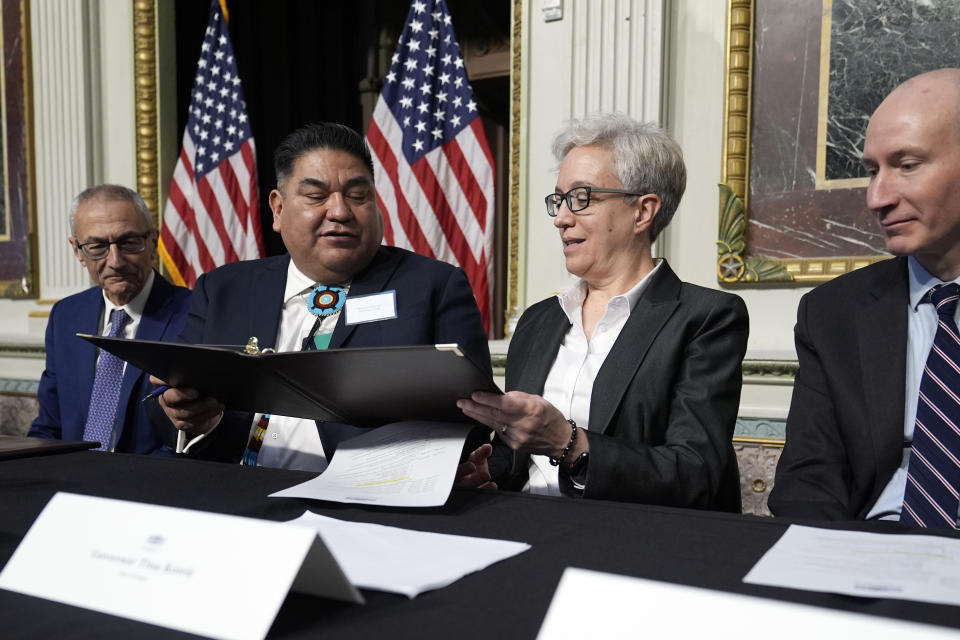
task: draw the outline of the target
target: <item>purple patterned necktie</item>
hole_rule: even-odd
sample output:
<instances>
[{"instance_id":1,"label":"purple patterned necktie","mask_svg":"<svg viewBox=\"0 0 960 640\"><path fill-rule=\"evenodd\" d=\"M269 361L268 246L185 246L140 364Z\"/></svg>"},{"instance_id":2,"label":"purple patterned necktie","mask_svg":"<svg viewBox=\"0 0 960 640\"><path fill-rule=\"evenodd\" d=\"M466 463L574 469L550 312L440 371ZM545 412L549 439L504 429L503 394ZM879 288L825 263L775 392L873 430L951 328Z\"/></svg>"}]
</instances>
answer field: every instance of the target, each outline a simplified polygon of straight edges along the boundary
<instances>
[{"instance_id":1,"label":"purple patterned necktie","mask_svg":"<svg viewBox=\"0 0 960 640\"><path fill-rule=\"evenodd\" d=\"M960 485L960 383L960 338L954 316L960 291L960 285L950 284L936 287L929 294L929 301L935 305L938 316L938 326L921 381L912 447L907 470L907 481L900 523L907 526L955 529L958 512L958 489Z\"/></svg>"},{"instance_id":2,"label":"purple patterned necktie","mask_svg":"<svg viewBox=\"0 0 960 640\"><path fill-rule=\"evenodd\" d=\"M90 400L90 405L83 435L84 440L101 442L101 446L94 450L109 450L114 425L123 373L124 362L116 356L101 350ZM108 337L122 337L124 327L131 318L123 309L116 309L111 312L111 327Z\"/></svg>"}]
</instances>

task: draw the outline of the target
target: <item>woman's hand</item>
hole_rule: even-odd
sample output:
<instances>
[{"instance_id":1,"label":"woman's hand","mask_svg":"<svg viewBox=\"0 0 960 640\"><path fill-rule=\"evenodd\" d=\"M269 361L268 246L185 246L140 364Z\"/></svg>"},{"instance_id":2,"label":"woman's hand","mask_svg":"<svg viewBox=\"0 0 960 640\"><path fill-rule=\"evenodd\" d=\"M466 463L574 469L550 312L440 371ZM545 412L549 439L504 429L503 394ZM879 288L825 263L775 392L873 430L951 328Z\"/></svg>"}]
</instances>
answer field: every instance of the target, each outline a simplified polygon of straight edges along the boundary
<instances>
[{"instance_id":1,"label":"woman's hand","mask_svg":"<svg viewBox=\"0 0 960 640\"><path fill-rule=\"evenodd\" d=\"M514 450L558 458L571 440L571 425L559 410L540 396L516 391L512 391L502 395L484 392L474 392L470 398L458 401L457 405L465 415L486 425L497 432L500 439ZM581 441L586 451L586 437ZM572 456L573 450L567 456Z\"/></svg>"}]
</instances>

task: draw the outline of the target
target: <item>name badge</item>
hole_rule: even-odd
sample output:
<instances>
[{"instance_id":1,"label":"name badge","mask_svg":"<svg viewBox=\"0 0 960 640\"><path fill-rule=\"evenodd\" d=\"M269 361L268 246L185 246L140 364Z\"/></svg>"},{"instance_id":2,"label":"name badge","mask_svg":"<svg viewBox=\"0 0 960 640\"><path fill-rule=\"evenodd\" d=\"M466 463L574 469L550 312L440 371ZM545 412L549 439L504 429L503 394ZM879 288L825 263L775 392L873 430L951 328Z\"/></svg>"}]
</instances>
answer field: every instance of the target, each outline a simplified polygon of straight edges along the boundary
<instances>
[{"instance_id":1,"label":"name badge","mask_svg":"<svg viewBox=\"0 0 960 640\"><path fill-rule=\"evenodd\" d=\"M347 298L345 308L345 324L350 325L397 318L396 301L396 290L391 290L379 293Z\"/></svg>"}]
</instances>

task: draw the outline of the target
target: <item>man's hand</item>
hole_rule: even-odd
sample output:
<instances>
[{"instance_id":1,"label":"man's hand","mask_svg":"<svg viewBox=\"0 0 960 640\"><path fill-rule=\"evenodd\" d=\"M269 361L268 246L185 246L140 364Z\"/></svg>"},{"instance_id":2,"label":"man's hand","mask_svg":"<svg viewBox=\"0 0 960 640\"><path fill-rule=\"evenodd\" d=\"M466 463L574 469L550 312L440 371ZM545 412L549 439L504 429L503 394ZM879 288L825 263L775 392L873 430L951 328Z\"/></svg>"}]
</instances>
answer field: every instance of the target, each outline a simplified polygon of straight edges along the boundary
<instances>
[{"instance_id":1,"label":"man's hand","mask_svg":"<svg viewBox=\"0 0 960 640\"><path fill-rule=\"evenodd\" d=\"M488 444L483 444L471 453L467 460L458 466L455 484L462 487L475 487L483 489L497 489L496 483L492 482L487 460L492 452L492 446Z\"/></svg>"},{"instance_id":2,"label":"man's hand","mask_svg":"<svg viewBox=\"0 0 960 640\"><path fill-rule=\"evenodd\" d=\"M208 433L220 423L224 409L224 405L214 398L201 396L199 392L191 388L181 388L171 387L162 393L158 398L160 406L171 421L175 428L187 432L190 436L194 437ZM155 385L166 384L161 380L151 375L150 382Z\"/></svg>"}]
</instances>

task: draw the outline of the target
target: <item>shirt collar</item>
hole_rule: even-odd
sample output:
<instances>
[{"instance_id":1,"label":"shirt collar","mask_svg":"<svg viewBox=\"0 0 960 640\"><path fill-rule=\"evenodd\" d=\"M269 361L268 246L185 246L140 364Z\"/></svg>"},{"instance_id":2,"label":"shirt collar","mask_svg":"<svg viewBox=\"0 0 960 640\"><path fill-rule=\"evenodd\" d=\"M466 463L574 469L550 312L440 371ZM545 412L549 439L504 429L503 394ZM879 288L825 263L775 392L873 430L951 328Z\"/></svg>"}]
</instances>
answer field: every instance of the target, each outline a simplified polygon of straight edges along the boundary
<instances>
[{"instance_id":1,"label":"shirt collar","mask_svg":"<svg viewBox=\"0 0 960 640\"><path fill-rule=\"evenodd\" d=\"M587 290L587 285L585 281L579 280L558 296L558 301L571 324L575 324L580 317ZM612 305L626 304L627 314L632 310L649 284L651 278L665 261L656 258L656 263L653 269L649 272L629 290L623 294L612 297L608 303L608 307Z\"/></svg>"},{"instance_id":2,"label":"shirt collar","mask_svg":"<svg viewBox=\"0 0 960 640\"><path fill-rule=\"evenodd\" d=\"M101 291L105 306L105 321L110 318L112 311L116 309L123 309L130 317L133 322L139 321L142 315L154 283L155 272L151 269L145 284L139 293L129 302L125 305L116 305L107 297L106 293L102 288Z\"/></svg>"},{"instance_id":3,"label":"shirt collar","mask_svg":"<svg viewBox=\"0 0 960 640\"><path fill-rule=\"evenodd\" d=\"M922 302L928 291L933 287L940 284L946 284L945 282L932 275L919 263L914 256L909 256L908 263L909 296L910 308L915 311ZM951 282L960 284L960 276Z\"/></svg>"},{"instance_id":4,"label":"shirt collar","mask_svg":"<svg viewBox=\"0 0 960 640\"><path fill-rule=\"evenodd\" d=\"M285 305L295 298L305 295L316 286L323 283L317 283L311 279L296 267L292 259L289 263L283 300ZM337 285L347 291L349 288L350 282Z\"/></svg>"},{"instance_id":5,"label":"shirt collar","mask_svg":"<svg viewBox=\"0 0 960 640\"><path fill-rule=\"evenodd\" d=\"M299 270L291 259L289 263L283 300L285 305L294 298L307 292L315 286L314 281L308 277Z\"/></svg>"}]
</instances>

